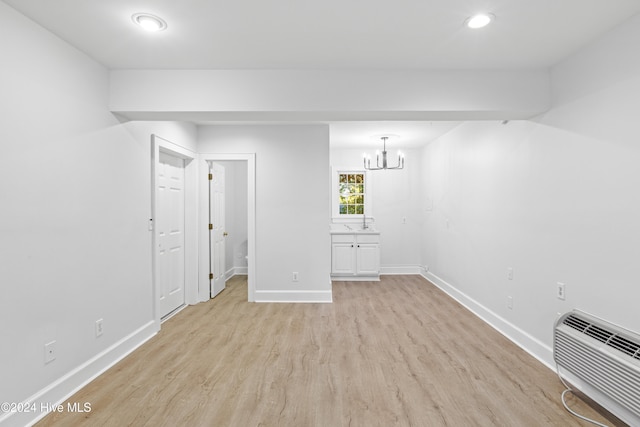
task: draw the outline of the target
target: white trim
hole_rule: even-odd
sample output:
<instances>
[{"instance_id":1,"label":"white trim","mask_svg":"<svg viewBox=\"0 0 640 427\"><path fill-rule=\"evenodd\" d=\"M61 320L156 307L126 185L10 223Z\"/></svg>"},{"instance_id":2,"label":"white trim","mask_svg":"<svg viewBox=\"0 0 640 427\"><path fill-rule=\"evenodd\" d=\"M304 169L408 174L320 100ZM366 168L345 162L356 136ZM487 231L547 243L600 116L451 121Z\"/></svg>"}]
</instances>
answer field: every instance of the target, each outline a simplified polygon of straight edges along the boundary
<instances>
[{"instance_id":1,"label":"white trim","mask_svg":"<svg viewBox=\"0 0 640 427\"><path fill-rule=\"evenodd\" d=\"M362 223L363 221L362 217L357 214L353 215L340 215L339 210L338 195L337 191L338 187L338 175L342 173L364 174L365 186L364 194L365 198L364 210L367 222L369 223L375 221L373 215L373 201L371 200L373 192L372 184L370 179L370 175L367 170L358 168L332 166L331 186L331 215L333 223Z\"/></svg>"},{"instance_id":2,"label":"white trim","mask_svg":"<svg viewBox=\"0 0 640 427\"><path fill-rule=\"evenodd\" d=\"M234 271L234 276L237 275L248 275L248 267L246 266L242 267L234 267L235 273Z\"/></svg>"},{"instance_id":3,"label":"white trim","mask_svg":"<svg viewBox=\"0 0 640 427\"><path fill-rule=\"evenodd\" d=\"M248 267L244 266L246 267L233 267L226 271L225 274L225 282L229 280L233 277L237 275L248 275Z\"/></svg>"},{"instance_id":4,"label":"white trim","mask_svg":"<svg viewBox=\"0 0 640 427\"><path fill-rule=\"evenodd\" d=\"M194 304L198 302L198 279L197 275L198 249L197 223L198 219L197 202L197 177L198 165L196 160L196 153L178 145L155 134L151 134L151 220L156 224L157 208L157 170L159 159L159 155L161 151L181 158L185 160L184 170L185 174L185 215L184 219L185 223L185 304ZM152 233L152 272L154 319L160 326L161 318L159 303L160 285L157 279L156 246L157 239L156 227L154 223Z\"/></svg>"},{"instance_id":5,"label":"white trim","mask_svg":"<svg viewBox=\"0 0 640 427\"><path fill-rule=\"evenodd\" d=\"M387 266L381 266L380 271L380 275L417 275L421 274L423 270L420 266L416 265L389 265Z\"/></svg>"},{"instance_id":6,"label":"white trim","mask_svg":"<svg viewBox=\"0 0 640 427\"><path fill-rule=\"evenodd\" d=\"M257 283L256 266L256 175L256 153L205 153L198 156L198 162L202 177L197 182L204 182L209 169L207 162L212 161L223 161L228 160L247 161L247 190L248 195L247 214L248 225L247 230L248 251L247 249L248 302L254 302ZM209 245L208 215L209 201L208 186L200 184L199 197L200 201L199 206L200 217L199 224L199 246L200 250L199 259L199 290L198 295L201 302L209 299L209 254L210 250Z\"/></svg>"},{"instance_id":7,"label":"white trim","mask_svg":"<svg viewBox=\"0 0 640 427\"><path fill-rule=\"evenodd\" d=\"M378 276L367 276L347 275L343 276L337 275L332 275L331 277L332 281L380 281L380 277Z\"/></svg>"},{"instance_id":8,"label":"white trim","mask_svg":"<svg viewBox=\"0 0 640 427\"><path fill-rule=\"evenodd\" d=\"M255 292L255 302L268 303L332 303L332 290L324 291L289 290L281 290L259 291L259 290Z\"/></svg>"},{"instance_id":9,"label":"white trim","mask_svg":"<svg viewBox=\"0 0 640 427\"><path fill-rule=\"evenodd\" d=\"M552 348L495 313L451 285L430 271L425 273L423 268L421 275L425 278L461 304L478 317L546 366L550 369L555 371Z\"/></svg>"},{"instance_id":10,"label":"white trim","mask_svg":"<svg viewBox=\"0 0 640 427\"><path fill-rule=\"evenodd\" d=\"M153 143L157 143L164 151L187 160L195 159L196 153L190 150L172 142L155 134L151 134L152 140Z\"/></svg>"},{"instance_id":11,"label":"white trim","mask_svg":"<svg viewBox=\"0 0 640 427\"><path fill-rule=\"evenodd\" d=\"M50 408L63 402L72 396L92 381L142 345L158 332L158 325L153 320L149 322L92 358L26 399L23 403L35 405L36 412L9 412L0 416L0 424L4 427L32 425L47 415L49 411L45 410L41 412L41 408Z\"/></svg>"},{"instance_id":12,"label":"white trim","mask_svg":"<svg viewBox=\"0 0 640 427\"><path fill-rule=\"evenodd\" d=\"M170 319L187 307L189 306L187 304L183 304L171 312L169 313L161 319L161 323L163 323Z\"/></svg>"},{"instance_id":13,"label":"white trim","mask_svg":"<svg viewBox=\"0 0 640 427\"><path fill-rule=\"evenodd\" d=\"M381 266L379 276L355 276L347 275L343 276L337 275L331 275L331 279L334 281L379 281L381 275L422 275L423 268L417 265L388 265L386 266Z\"/></svg>"}]
</instances>

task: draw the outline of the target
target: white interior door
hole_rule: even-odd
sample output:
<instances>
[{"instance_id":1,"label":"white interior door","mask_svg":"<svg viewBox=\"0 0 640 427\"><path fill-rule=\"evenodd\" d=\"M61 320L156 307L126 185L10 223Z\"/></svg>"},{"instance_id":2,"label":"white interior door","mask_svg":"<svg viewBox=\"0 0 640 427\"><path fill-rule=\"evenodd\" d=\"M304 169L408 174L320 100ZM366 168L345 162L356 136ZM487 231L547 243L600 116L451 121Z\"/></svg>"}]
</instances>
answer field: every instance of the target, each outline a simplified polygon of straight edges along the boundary
<instances>
[{"instance_id":1,"label":"white interior door","mask_svg":"<svg viewBox=\"0 0 640 427\"><path fill-rule=\"evenodd\" d=\"M157 181L156 242L157 276L160 292L160 317L164 317L185 303L185 190L184 185L185 179L184 160L160 151L159 158Z\"/></svg>"},{"instance_id":2,"label":"white interior door","mask_svg":"<svg viewBox=\"0 0 640 427\"><path fill-rule=\"evenodd\" d=\"M210 168L210 219L210 279L210 294L212 298L214 297L225 288L225 240L226 235L225 226L225 170L222 165L215 163L211 163Z\"/></svg>"}]
</instances>

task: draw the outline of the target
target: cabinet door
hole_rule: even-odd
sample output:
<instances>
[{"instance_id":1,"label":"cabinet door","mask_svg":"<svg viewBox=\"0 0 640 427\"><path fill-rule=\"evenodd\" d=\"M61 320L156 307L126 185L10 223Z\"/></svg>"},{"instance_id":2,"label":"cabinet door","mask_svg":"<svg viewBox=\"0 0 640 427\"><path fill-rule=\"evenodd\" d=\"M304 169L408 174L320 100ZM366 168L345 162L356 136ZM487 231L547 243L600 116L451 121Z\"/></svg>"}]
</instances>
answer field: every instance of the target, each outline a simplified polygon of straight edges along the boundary
<instances>
[{"instance_id":1,"label":"cabinet door","mask_svg":"<svg viewBox=\"0 0 640 427\"><path fill-rule=\"evenodd\" d=\"M355 255L354 257L355 249L353 243L334 243L332 246L332 274L349 275L355 274Z\"/></svg>"},{"instance_id":2,"label":"cabinet door","mask_svg":"<svg viewBox=\"0 0 640 427\"><path fill-rule=\"evenodd\" d=\"M380 267L379 248L379 244L361 244L363 243L357 245L357 274L368 275L378 275Z\"/></svg>"}]
</instances>

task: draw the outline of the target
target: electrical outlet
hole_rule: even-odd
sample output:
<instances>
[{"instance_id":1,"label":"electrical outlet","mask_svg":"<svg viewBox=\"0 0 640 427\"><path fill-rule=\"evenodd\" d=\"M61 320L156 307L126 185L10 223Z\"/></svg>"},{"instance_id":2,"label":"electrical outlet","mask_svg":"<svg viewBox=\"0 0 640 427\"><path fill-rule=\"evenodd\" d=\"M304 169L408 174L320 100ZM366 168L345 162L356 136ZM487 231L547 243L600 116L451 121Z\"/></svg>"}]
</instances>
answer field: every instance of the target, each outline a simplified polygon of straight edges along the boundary
<instances>
[{"instance_id":1,"label":"electrical outlet","mask_svg":"<svg viewBox=\"0 0 640 427\"><path fill-rule=\"evenodd\" d=\"M566 291L565 284L560 282L557 282L557 298L561 300L565 300L566 298Z\"/></svg>"},{"instance_id":2,"label":"electrical outlet","mask_svg":"<svg viewBox=\"0 0 640 427\"><path fill-rule=\"evenodd\" d=\"M95 323L95 332L97 338L103 334L103 319L97 319Z\"/></svg>"},{"instance_id":3,"label":"electrical outlet","mask_svg":"<svg viewBox=\"0 0 640 427\"><path fill-rule=\"evenodd\" d=\"M294 282L298 282L299 278L299 273L297 272L293 272L292 275L292 281Z\"/></svg>"},{"instance_id":4,"label":"electrical outlet","mask_svg":"<svg viewBox=\"0 0 640 427\"><path fill-rule=\"evenodd\" d=\"M508 269L507 267L507 276L508 280L513 280L513 277L514 273L513 268L509 267Z\"/></svg>"},{"instance_id":5,"label":"electrical outlet","mask_svg":"<svg viewBox=\"0 0 640 427\"><path fill-rule=\"evenodd\" d=\"M507 299L507 308L509 309L513 309L513 298L512 296L508 296Z\"/></svg>"},{"instance_id":6,"label":"electrical outlet","mask_svg":"<svg viewBox=\"0 0 640 427\"><path fill-rule=\"evenodd\" d=\"M44 363L47 364L51 362L56 359L56 341L54 340L44 345Z\"/></svg>"}]
</instances>

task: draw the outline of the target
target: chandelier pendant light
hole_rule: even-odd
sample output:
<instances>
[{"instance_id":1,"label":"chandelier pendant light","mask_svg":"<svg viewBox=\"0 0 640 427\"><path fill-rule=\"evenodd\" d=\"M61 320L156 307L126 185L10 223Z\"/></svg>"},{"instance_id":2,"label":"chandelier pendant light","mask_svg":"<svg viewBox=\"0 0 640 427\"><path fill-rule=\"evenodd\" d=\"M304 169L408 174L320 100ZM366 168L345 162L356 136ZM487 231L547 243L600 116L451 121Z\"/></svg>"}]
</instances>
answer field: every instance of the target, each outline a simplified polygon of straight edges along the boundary
<instances>
[{"instance_id":1,"label":"chandelier pendant light","mask_svg":"<svg viewBox=\"0 0 640 427\"><path fill-rule=\"evenodd\" d=\"M376 165L373 167L371 167L371 158L365 154L364 157L364 168L367 170L375 170L398 169L404 169L404 155L399 152L398 155L398 164L395 166L389 166L388 162L388 158L386 148L386 140L390 137L384 136L380 138L383 140L382 163L380 163L380 153L376 151Z\"/></svg>"}]
</instances>

